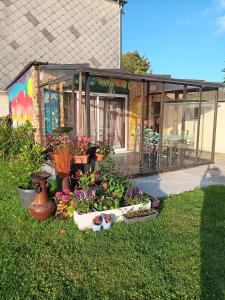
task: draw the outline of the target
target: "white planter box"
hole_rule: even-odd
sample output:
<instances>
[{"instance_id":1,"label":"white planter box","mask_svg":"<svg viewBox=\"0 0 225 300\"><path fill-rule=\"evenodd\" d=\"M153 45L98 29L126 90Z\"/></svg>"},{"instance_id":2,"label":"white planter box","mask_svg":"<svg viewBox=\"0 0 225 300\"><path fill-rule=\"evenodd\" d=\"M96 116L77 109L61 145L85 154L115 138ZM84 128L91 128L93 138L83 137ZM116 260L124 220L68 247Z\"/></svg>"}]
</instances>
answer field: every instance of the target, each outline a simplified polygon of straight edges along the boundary
<instances>
[{"instance_id":1,"label":"white planter box","mask_svg":"<svg viewBox=\"0 0 225 300\"><path fill-rule=\"evenodd\" d=\"M158 216L158 212L157 212L152 215L147 216L143 217L131 218L133 219L127 219L125 216L124 219L125 223L127 224L131 224L136 222L140 222L149 221L154 219Z\"/></svg>"},{"instance_id":2,"label":"white planter box","mask_svg":"<svg viewBox=\"0 0 225 300\"><path fill-rule=\"evenodd\" d=\"M108 214L112 217L112 222L123 222L124 220L123 214L127 213L129 211L136 211L140 209L140 208L149 209L151 208L151 202L147 203L149 204L142 204L129 206L116 209L109 210L105 211L100 211L92 212L84 214L78 214L75 210L74 213L74 222L78 227L81 230L91 229L93 225L92 222L94 218L95 217L102 214Z\"/></svg>"}]
</instances>

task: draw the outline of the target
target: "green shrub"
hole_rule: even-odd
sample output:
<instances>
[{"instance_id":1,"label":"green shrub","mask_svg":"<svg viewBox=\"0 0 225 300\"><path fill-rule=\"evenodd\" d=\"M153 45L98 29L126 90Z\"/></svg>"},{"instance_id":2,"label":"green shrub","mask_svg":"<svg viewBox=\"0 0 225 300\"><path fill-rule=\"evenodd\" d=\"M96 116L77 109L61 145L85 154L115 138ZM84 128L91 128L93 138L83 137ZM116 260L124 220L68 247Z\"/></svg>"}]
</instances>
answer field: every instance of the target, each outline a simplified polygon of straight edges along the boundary
<instances>
[{"instance_id":1,"label":"green shrub","mask_svg":"<svg viewBox=\"0 0 225 300\"><path fill-rule=\"evenodd\" d=\"M41 145L37 144L33 144L35 145L25 145L20 149L20 153L15 157L10 160L9 165L9 169L12 180L20 187L26 189L31 189L33 186L33 179L31 178L31 174L38 172L39 172L44 161L43 152L44 150Z\"/></svg>"},{"instance_id":2,"label":"green shrub","mask_svg":"<svg viewBox=\"0 0 225 300\"><path fill-rule=\"evenodd\" d=\"M30 145L34 144L34 136L35 130L32 126L30 122L27 121L26 123L16 128L11 127L7 123L7 118L0 118L0 158L5 159L3 160L8 160L12 157L16 156L21 150L24 145Z\"/></svg>"}]
</instances>

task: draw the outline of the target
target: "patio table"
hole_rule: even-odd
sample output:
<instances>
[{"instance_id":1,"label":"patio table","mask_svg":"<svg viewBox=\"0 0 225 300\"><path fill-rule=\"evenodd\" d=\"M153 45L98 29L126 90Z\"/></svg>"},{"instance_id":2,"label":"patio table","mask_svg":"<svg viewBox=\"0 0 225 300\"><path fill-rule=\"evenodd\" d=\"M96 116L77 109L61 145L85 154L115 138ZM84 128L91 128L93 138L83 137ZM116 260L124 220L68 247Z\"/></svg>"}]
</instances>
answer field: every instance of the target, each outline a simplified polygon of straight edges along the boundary
<instances>
[{"instance_id":1,"label":"patio table","mask_svg":"<svg viewBox=\"0 0 225 300\"><path fill-rule=\"evenodd\" d=\"M167 163L170 167L172 166L173 152L173 148L176 148L178 151L178 160L181 161L182 157L182 150L184 149L185 141L181 139L181 136L179 135L172 134L170 135L164 135L162 141L163 139L163 143L165 143L165 147L167 148Z\"/></svg>"}]
</instances>

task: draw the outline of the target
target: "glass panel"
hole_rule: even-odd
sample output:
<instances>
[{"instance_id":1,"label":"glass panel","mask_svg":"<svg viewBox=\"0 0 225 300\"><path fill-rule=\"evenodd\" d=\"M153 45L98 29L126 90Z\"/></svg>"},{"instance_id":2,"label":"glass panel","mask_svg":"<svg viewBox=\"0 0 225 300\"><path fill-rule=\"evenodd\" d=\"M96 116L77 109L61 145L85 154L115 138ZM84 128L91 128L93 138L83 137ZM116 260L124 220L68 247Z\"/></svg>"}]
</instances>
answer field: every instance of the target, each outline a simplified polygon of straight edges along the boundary
<instances>
[{"instance_id":1,"label":"glass panel","mask_svg":"<svg viewBox=\"0 0 225 300\"><path fill-rule=\"evenodd\" d=\"M40 78L40 84L44 84L49 82L50 80L54 80L61 77L71 74L71 78L72 76L72 70L60 70L54 69L56 70L40 70L39 80Z\"/></svg>"},{"instance_id":2,"label":"glass panel","mask_svg":"<svg viewBox=\"0 0 225 300\"><path fill-rule=\"evenodd\" d=\"M159 132L160 122L160 118L162 87L162 83L149 83L149 96L146 98L144 118L144 162L143 171L145 174L152 173L158 171L159 165L159 141L160 137Z\"/></svg>"},{"instance_id":3,"label":"glass panel","mask_svg":"<svg viewBox=\"0 0 225 300\"><path fill-rule=\"evenodd\" d=\"M184 101L184 105L183 124L183 164L186 165L195 164L196 162L197 139L198 129L199 107L200 96L199 87L187 86L187 88L186 101Z\"/></svg>"},{"instance_id":4,"label":"glass panel","mask_svg":"<svg viewBox=\"0 0 225 300\"><path fill-rule=\"evenodd\" d=\"M202 94L201 114L200 121L200 125L199 146L199 158L198 158L200 162L206 162L211 161L212 157L212 152L213 134L214 116L216 100L216 90L213 90L209 88L204 88Z\"/></svg>"},{"instance_id":5,"label":"glass panel","mask_svg":"<svg viewBox=\"0 0 225 300\"><path fill-rule=\"evenodd\" d=\"M98 120L97 122L98 112L97 105L98 105L97 101L97 97L95 96L91 96L90 99L90 136L92 139L92 140L94 143L98 141L98 131L97 126Z\"/></svg>"},{"instance_id":6,"label":"glass panel","mask_svg":"<svg viewBox=\"0 0 225 300\"><path fill-rule=\"evenodd\" d=\"M59 92L57 84L52 86L49 87L51 88L44 88L43 91L44 102L45 120L45 131L46 135L48 134L60 126L59 117Z\"/></svg>"},{"instance_id":7,"label":"glass panel","mask_svg":"<svg viewBox=\"0 0 225 300\"><path fill-rule=\"evenodd\" d=\"M123 122L125 129L125 140L122 144L122 146L125 141L125 149L122 151L116 153L115 157L116 165L117 169L124 173L128 175L133 175L140 174L140 132L141 106L141 102L142 86L141 82L129 81L129 91L128 110L121 114L122 117L125 113L125 117ZM123 132L124 135L124 129Z\"/></svg>"},{"instance_id":8,"label":"glass panel","mask_svg":"<svg viewBox=\"0 0 225 300\"><path fill-rule=\"evenodd\" d=\"M183 162L184 150L185 145L184 140L184 111L185 111L183 99L183 92L184 86L175 84L165 84L164 112L163 119L163 127L162 146L161 169L169 169L176 168L181 166Z\"/></svg>"},{"instance_id":9,"label":"glass panel","mask_svg":"<svg viewBox=\"0 0 225 300\"><path fill-rule=\"evenodd\" d=\"M44 106L45 122L45 134L51 133L55 129L61 127L66 127L67 134L69 131L72 135L72 130L75 126L74 117L74 106L72 102L72 97L71 80L67 81L64 81L49 87L44 87L41 89Z\"/></svg>"},{"instance_id":10,"label":"glass panel","mask_svg":"<svg viewBox=\"0 0 225 300\"><path fill-rule=\"evenodd\" d=\"M99 141L105 141L113 146L114 149L118 149L125 148L125 98L114 98L110 99L106 97L99 97Z\"/></svg>"}]
</instances>

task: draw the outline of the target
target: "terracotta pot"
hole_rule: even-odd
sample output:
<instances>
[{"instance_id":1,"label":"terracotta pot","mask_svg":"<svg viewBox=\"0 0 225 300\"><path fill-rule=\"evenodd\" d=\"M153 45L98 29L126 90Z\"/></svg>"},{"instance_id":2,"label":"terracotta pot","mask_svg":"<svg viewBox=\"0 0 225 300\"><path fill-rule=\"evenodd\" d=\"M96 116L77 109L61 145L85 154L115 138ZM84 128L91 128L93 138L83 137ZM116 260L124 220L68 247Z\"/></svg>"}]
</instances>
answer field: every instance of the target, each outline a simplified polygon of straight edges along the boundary
<instances>
[{"instance_id":1,"label":"terracotta pot","mask_svg":"<svg viewBox=\"0 0 225 300\"><path fill-rule=\"evenodd\" d=\"M71 164L72 158L72 156L68 154L66 157L62 158L60 154L54 154L53 156L52 154L53 163L54 161L56 172L62 177L66 177L64 176L69 175L70 171Z\"/></svg>"},{"instance_id":2,"label":"terracotta pot","mask_svg":"<svg viewBox=\"0 0 225 300\"><path fill-rule=\"evenodd\" d=\"M30 204L29 210L34 219L39 220L45 220L49 218L52 214L55 208L55 203L52 201L48 201L47 192L46 186L47 178L51 176L51 174L44 172L40 173L37 173L32 175L33 180L34 178L35 186L35 192L36 192L34 201Z\"/></svg>"},{"instance_id":3,"label":"terracotta pot","mask_svg":"<svg viewBox=\"0 0 225 300\"><path fill-rule=\"evenodd\" d=\"M96 153L96 161L103 161L104 159L104 155L102 154Z\"/></svg>"},{"instance_id":4,"label":"terracotta pot","mask_svg":"<svg viewBox=\"0 0 225 300\"><path fill-rule=\"evenodd\" d=\"M79 155L74 155L74 162L77 164L87 164L88 162L88 155L78 156Z\"/></svg>"}]
</instances>

